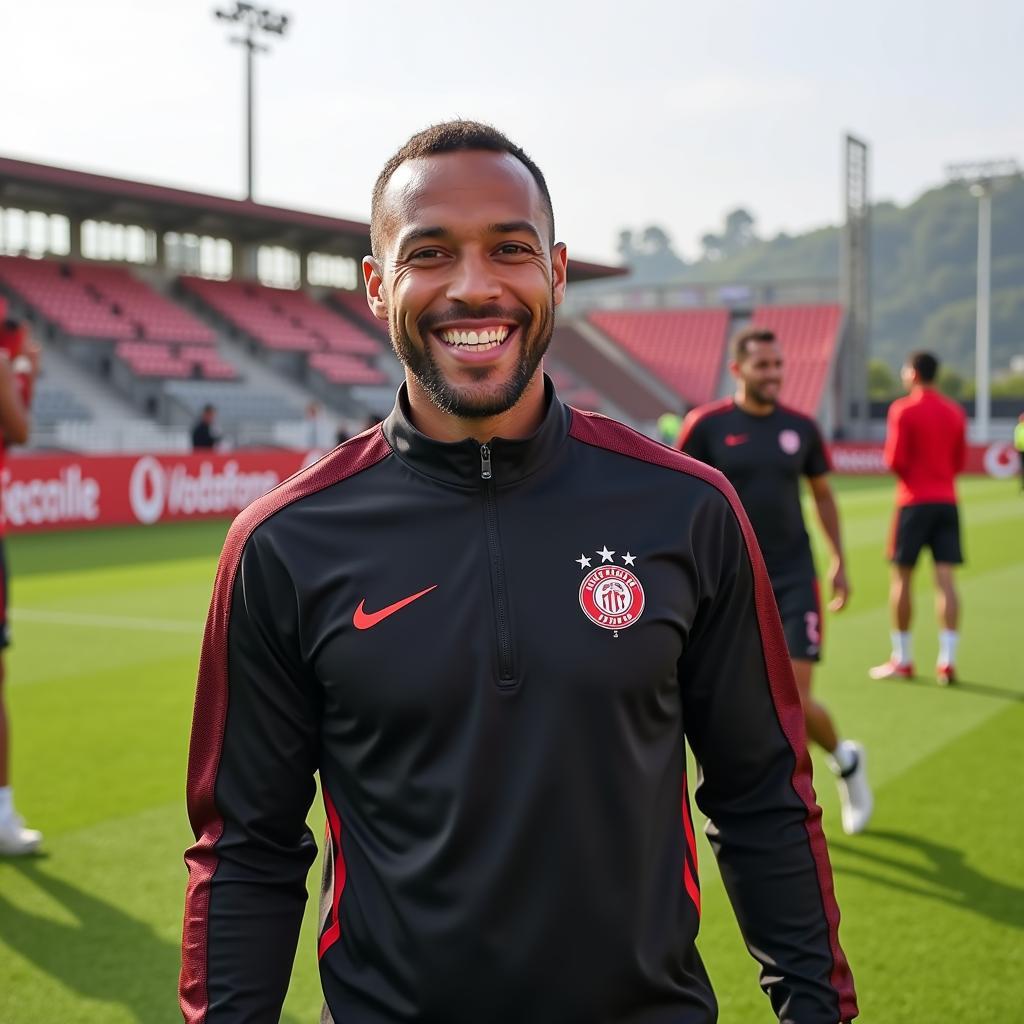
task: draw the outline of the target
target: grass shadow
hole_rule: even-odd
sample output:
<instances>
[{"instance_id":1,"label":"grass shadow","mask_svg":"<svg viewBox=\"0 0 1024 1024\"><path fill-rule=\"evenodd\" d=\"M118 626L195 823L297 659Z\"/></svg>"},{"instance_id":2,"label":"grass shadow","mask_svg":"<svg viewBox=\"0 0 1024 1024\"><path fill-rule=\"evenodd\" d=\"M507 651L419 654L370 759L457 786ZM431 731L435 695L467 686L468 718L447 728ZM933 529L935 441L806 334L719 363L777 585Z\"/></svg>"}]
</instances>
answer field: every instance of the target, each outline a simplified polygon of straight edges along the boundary
<instances>
[{"instance_id":1,"label":"grass shadow","mask_svg":"<svg viewBox=\"0 0 1024 1024\"><path fill-rule=\"evenodd\" d=\"M902 892L941 902L981 915L997 923L1024 930L1024 888L986 876L967 862L963 851L920 836L885 830L870 830L856 841L830 840L830 849L880 868L886 868L899 873L898 878L852 864L836 863L837 875L850 874ZM909 862L898 855L900 849L924 855L927 863L923 866ZM889 852L878 844L889 844L896 852Z\"/></svg>"},{"instance_id":2,"label":"grass shadow","mask_svg":"<svg viewBox=\"0 0 1024 1024\"><path fill-rule=\"evenodd\" d=\"M73 924L26 910L10 902L0 890L0 941L80 998L123 1007L140 1024L181 1024L176 992L180 961L180 947L158 935L148 923L42 869L46 858L4 859L73 918ZM101 1020L102 1009L98 1006L94 1012L86 1011L74 1020ZM26 1007L25 1020L53 1019L38 1016L41 1007ZM295 1024L294 1019L282 1016L282 1024Z\"/></svg>"}]
</instances>

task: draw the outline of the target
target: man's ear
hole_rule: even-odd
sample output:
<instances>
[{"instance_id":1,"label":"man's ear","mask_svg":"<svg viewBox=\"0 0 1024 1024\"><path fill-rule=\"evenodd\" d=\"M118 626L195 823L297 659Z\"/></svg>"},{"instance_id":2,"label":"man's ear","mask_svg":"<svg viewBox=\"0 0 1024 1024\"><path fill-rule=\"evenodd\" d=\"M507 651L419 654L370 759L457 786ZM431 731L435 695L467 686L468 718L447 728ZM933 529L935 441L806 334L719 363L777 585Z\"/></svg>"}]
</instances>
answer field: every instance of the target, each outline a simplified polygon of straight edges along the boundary
<instances>
[{"instance_id":1,"label":"man's ear","mask_svg":"<svg viewBox=\"0 0 1024 1024\"><path fill-rule=\"evenodd\" d=\"M564 298L567 279L567 250L564 243L556 243L553 247L551 252L552 268L552 280L554 305L560 305Z\"/></svg>"},{"instance_id":2,"label":"man's ear","mask_svg":"<svg viewBox=\"0 0 1024 1024\"><path fill-rule=\"evenodd\" d=\"M375 317L386 322L388 318L388 306L382 270L377 260L371 256L363 257L362 267L368 304Z\"/></svg>"},{"instance_id":3,"label":"man's ear","mask_svg":"<svg viewBox=\"0 0 1024 1024\"><path fill-rule=\"evenodd\" d=\"M729 359L728 368L730 373L734 379L739 380L740 376L739 363L734 359Z\"/></svg>"}]
</instances>

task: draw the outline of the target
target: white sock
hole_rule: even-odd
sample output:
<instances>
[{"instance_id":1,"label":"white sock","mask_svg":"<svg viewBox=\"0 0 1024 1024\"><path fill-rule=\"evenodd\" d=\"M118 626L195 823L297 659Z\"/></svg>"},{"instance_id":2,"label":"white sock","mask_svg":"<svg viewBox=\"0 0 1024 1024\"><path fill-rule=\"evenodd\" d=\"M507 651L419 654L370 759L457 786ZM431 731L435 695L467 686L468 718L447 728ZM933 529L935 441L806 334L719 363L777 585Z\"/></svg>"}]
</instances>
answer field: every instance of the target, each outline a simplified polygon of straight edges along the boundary
<instances>
[{"instance_id":1,"label":"white sock","mask_svg":"<svg viewBox=\"0 0 1024 1024\"><path fill-rule=\"evenodd\" d=\"M911 645L911 632L893 631L891 633L892 653L893 657L899 664L904 665L910 664L912 660Z\"/></svg>"},{"instance_id":2,"label":"white sock","mask_svg":"<svg viewBox=\"0 0 1024 1024\"><path fill-rule=\"evenodd\" d=\"M13 813L13 793L12 789L9 785L0 787L0 821L9 818Z\"/></svg>"},{"instance_id":3,"label":"white sock","mask_svg":"<svg viewBox=\"0 0 1024 1024\"><path fill-rule=\"evenodd\" d=\"M831 753L831 757L834 762L836 773L840 774L848 771L854 767L857 759L855 751L848 746L841 740Z\"/></svg>"},{"instance_id":4,"label":"white sock","mask_svg":"<svg viewBox=\"0 0 1024 1024\"><path fill-rule=\"evenodd\" d=\"M939 631L939 652L937 664L949 666L955 664L955 657L959 636L957 630L944 630Z\"/></svg>"}]
</instances>

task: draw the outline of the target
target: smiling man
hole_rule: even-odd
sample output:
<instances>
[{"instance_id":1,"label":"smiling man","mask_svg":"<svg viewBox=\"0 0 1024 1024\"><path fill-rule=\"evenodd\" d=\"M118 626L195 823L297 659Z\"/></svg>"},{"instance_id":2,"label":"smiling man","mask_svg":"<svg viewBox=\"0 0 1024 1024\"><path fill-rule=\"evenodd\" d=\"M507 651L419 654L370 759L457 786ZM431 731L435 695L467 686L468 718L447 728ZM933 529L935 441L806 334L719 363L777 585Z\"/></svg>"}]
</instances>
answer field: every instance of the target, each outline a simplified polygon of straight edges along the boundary
<instances>
[{"instance_id":1,"label":"smiling man","mask_svg":"<svg viewBox=\"0 0 1024 1024\"><path fill-rule=\"evenodd\" d=\"M542 173L523 151L490 126L455 121L416 134L386 165L375 187L365 279L369 307L387 324L407 376L391 415L254 503L234 523L222 554L203 646L190 754L188 802L192 828L180 995L184 1018L193 1024L277 1022L288 983L316 844L305 823L319 772L328 825L318 944L325 1021L366 1024L414 1021L442 1024L712 1024L716 1001L695 946L701 899L683 746L688 738L703 772L696 790L733 904L778 1019L795 1024L835 1024L857 1016L852 981L838 938L838 912L802 735L799 706L771 596L748 524L725 478L619 424L563 406L541 368L566 280L566 248L555 240L551 201Z\"/></svg>"},{"instance_id":2,"label":"smiling man","mask_svg":"<svg viewBox=\"0 0 1024 1024\"><path fill-rule=\"evenodd\" d=\"M838 510L827 475L831 467L817 424L810 417L779 404L784 372L783 349L773 332L753 325L738 332L732 341L729 368L736 383L735 396L694 409L685 418L677 445L682 451L722 471L735 487L757 537L770 576L803 709L808 737L826 751L839 788L842 826L849 835L866 829L873 809L873 796L868 783L865 751L858 742L840 739L830 712L812 693L813 668L821 656L823 627L818 584L800 498L800 478L806 477L831 554L829 577L832 593L829 609L837 613L845 607L849 595Z\"/></svg>"}]
</instances>

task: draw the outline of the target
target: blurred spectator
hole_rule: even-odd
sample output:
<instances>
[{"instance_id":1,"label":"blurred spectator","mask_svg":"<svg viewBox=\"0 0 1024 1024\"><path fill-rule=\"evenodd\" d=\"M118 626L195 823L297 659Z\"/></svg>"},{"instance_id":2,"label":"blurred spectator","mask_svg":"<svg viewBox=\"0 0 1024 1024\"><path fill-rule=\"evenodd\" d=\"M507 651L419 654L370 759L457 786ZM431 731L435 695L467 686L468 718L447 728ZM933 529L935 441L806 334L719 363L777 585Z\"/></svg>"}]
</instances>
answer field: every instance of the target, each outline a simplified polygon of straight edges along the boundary
<instances>
[{"instance_id":1,"label":"blurred spectator","mask_svg":"<svg viewBox=\"0 0 1024 1024\"><path fill-rule=\"evenodd\" d=\"M29 410L33 384L38 372L40 350L29 338L27 325L9 319L0 326L0 468L8 445L27 443L30 430ZM8 593L6 563L0 531L0 854L21 855L32 853L41 843L42 833L24 827L23 821L16 811L9 774L9 726L3 700L4 665L1 652L8 646L7 605Z\"/></svg>"},{"instance_id":2,"label":"blurred spectator","mask_svg":"<svg viewBox=\"0 0 1024 1024\"><path fill-rule=\"evenodd\" d=\"M200 418L195 424L192 431L192 445L194 450L209 449L215 448L221 442L221 436L214 433L213 427L216 417L216 408L212 404L208 404L203 407Z\"/></svg>"},{"instance_id":3,"label":"blurred spectator","mask_svg":"<svg viewBox=\"0 0 1024 1024\"><path fill-rule=\"evenodd\" d=\"M313 449L329 449L337 442L332 441L332 426L325 414L322 406L316 401L310 401L306 408L305 415L307 428L306 447Z\"/></svg>"}]
</instances>

